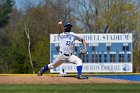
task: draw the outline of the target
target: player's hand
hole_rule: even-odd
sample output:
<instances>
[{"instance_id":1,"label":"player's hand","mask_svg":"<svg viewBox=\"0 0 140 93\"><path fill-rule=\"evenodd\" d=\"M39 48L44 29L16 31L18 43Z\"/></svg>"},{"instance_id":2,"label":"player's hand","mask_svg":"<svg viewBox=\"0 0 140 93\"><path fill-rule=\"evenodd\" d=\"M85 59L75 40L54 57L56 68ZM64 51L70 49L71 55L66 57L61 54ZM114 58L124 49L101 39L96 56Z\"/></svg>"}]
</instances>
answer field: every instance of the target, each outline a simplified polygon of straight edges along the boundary
<instances>
[{"instance_id":1,"label":"player's hand","mask_svg":"<svg viewBox=\"0 0 140 93\"><path fill-rule=\"evenodd\" d=\"M61 28L62 30L63 26L63 22L62 21L58 21L57 24L58 28Z\"/></svg>"},{"instance_id":2,"label":"player's hand","mask_svg":"<svg viewBox=\"0 0 140 93\"><path fill-rule=\"evenodd\" d=\"M87 49L81 49L80 52L80 54L87 54Z\"/></svg>"},{"instance_id":3,"label":"player's hand","mask_svg":"<svg viewBox=\"0 0 140 93\"><path fill-rule=\"evenodd\" d=\"M58 25L62 25L62 21L60 21L59 20Z\"/></svg>"},{"instance_id":4,"label":"player's hand","mask_svg":"<svg viewBox=\"0 0 140 93\"><path fill-rule=\"evenodd\" d=\"M62 33L63 31L63 23L64 22L60 21L55 22L57 23L57 29L58 33Z\"/></svg>"}]
</instances>

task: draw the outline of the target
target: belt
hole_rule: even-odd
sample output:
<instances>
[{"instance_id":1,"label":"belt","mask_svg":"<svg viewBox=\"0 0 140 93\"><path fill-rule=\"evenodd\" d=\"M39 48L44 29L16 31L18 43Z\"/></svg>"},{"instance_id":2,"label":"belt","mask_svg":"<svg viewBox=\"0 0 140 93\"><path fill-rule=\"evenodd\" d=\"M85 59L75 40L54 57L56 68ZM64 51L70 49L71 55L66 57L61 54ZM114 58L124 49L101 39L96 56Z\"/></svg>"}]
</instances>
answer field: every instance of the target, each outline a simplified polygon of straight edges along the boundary
<instances>
[{"instance_id":1,"label":"belt","mask_svg":"<svg viewBox=\"0 0 140 93\"><path fill-rule=\"evenodd\" d=\"M66 56L71 56L72 54L73 53L68 54L62 53L60 50L60 53Z\"/></svg>"}]
</instances>

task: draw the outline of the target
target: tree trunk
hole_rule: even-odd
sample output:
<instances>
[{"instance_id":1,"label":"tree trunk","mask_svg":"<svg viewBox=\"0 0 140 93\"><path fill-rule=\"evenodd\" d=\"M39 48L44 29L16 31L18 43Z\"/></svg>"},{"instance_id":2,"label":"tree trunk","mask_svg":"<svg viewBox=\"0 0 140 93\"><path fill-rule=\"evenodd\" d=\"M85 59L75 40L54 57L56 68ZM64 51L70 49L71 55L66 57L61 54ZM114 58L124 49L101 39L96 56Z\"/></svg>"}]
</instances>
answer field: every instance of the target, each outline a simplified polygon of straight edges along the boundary
<instances>
[{"instance_id":1,"label":"tree trunk","mask_svg":"<svg viewBox=\"0 0 140 93\"><path fill-rule=\"evenodd\" d=\"M30 36L28 31L28 50L30 61L30 62L33 72L34 75L35 73L33 65L31 53L30 48L31 41L30 43Z\"/></svg>"},{"instance_id":2,"label":"tree trunk","mask_svg":"<svg viewBox=\"0 0 140 93\"><path fill-rule=\"evenodd\" d=\"M28 41L28 51L30 60L30 64L33 72L34 75L35 73L33 65L31 53L30 46L31 44L29 31L28 24L28 19L27 17L27 22L25 22L25 31Z\"/></svg>"}]
</instances>

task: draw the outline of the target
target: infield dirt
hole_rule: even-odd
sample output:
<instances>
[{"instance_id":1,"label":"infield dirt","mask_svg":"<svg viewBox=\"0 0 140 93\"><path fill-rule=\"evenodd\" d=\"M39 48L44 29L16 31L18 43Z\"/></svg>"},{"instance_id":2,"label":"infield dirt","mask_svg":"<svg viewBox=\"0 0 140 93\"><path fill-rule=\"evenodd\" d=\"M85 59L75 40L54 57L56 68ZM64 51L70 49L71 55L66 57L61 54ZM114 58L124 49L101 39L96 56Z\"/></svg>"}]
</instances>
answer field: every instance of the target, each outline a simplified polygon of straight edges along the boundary
<instances>
[{"instance_id":1,"label":"infield dirt","mask_svg":"<svg viewBox=\"0 0 140 93\"><path fill-rule=\"evenodd\" d=\"M65 77L49 76L0 76L0 84L75 84L80 83L78 84L87 83L129 83L127 84L135 83L139 83L137 82L125 80L114 79L100 78L93 78L95 77L87 79L82 79L80 80L74 77Z\"/></svg>"}]
</instances>

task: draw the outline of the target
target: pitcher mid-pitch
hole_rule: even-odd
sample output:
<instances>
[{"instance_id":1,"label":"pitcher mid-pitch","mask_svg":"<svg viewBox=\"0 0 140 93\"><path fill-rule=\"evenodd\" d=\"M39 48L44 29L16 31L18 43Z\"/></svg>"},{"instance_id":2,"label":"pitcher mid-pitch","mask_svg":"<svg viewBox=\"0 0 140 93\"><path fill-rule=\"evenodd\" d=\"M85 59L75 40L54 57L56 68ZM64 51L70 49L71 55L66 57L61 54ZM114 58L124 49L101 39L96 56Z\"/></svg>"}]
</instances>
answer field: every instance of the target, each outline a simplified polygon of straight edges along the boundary
<instances>
[{"instance_id":1,"label":"pitcher mid-pitch","mask_svg":"<svg viewBox=\"0 0 140 93\"><path fill-rule=\"evenodd\" d=\"M59 28L58 37L59 35L60 41L60 51L58 55L55 59L53 63L52 64L48 64L40 69L39 73L38 71L38 76L42 76L42 75L46 70L55 68L59 66L66 61L68 61L77 65L77 78L80 79L84 77L81 77L82 71L82 60L76 56L74 54L73 56L74 48L74 41L77 40L81 42L82 42L82 43L84 47L85 48L80 51L81 54L85 54L87 53L86 44L85 40L79 35L72 32L70 32L72 27L72 26L69 22L65 22L64 24L64 28L62 30L62 22L58 22L58 24L57 24Z\"/></svg>"}]
</instances>

